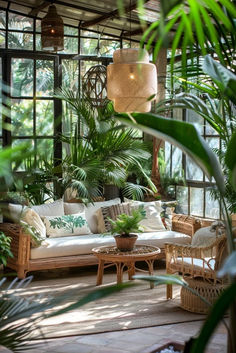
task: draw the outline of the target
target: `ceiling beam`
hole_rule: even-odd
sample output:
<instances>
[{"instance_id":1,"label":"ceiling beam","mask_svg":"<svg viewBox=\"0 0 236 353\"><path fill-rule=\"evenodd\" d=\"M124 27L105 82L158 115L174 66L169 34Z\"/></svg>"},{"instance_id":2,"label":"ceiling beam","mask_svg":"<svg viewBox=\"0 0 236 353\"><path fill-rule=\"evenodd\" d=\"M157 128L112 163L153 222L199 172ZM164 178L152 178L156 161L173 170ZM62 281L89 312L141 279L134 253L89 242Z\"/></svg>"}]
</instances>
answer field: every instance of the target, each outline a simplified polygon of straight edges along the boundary
<instances>
[{"instance_id":1,"label":"ceiling beam","mask_svg":"<svg viewBox=\"0 0 236 353\"><path fill-rule=\"evenodd\" d=\"M146 29L141 27L139 28L135 29L137 30L130 31L126 31L122 33L122 37L128 37L137 35L142 34L143 34L145 30Z\"/></svg>"},{"instance_id":2,"label":"ceiling beam","mask_svg":"<svg viewBox=\"0 0 236 353\"><path fill-rule=\"evenodd\" d=\"M33 16L37 16L39 12L45 8L46 7L50 5L52 3L49 1L43 1L40 5L32 9L28 14L28 15Z\"/></svg>"},{"instance_id":3,"label":"ceiling beam","mask_svg":"<svg viewBox=\"0 0 236 353\"><path fill-rule=\"evenodd\" d=\"M87 28L95 25L108 19L116 17L119 13L119 9L116 9L110 12L100 16L92 20L83 22L81 25L82 28ZM137 8L137 2L136 0L133 4L129 5L124 8L124 13L128 13ZM149 0L147 0L143 2L145 3Z\"/></svg>"}]
</instances>

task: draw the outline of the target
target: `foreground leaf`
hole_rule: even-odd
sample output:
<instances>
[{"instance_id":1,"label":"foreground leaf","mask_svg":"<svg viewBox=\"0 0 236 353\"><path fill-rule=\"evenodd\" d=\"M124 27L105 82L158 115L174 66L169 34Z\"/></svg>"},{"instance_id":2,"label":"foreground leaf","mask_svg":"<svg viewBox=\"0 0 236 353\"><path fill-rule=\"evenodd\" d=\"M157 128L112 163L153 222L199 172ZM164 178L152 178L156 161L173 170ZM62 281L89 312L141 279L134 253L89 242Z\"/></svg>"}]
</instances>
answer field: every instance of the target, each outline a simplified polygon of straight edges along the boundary
<instances>
[{"instance_id":1,"label":"foreground leaf","mask_svg":"<svg viewBox=\"0 0 236 353\"><path fill-rule=\"evenodd\" d=\"M221 269L219 270L218 275L218 276L222 278L223 277L226 275L230 275L231 277L235 277L236 275L236 251L233 252L229 255L231 256L228 256Z\"/></svg>"}]
</instances>

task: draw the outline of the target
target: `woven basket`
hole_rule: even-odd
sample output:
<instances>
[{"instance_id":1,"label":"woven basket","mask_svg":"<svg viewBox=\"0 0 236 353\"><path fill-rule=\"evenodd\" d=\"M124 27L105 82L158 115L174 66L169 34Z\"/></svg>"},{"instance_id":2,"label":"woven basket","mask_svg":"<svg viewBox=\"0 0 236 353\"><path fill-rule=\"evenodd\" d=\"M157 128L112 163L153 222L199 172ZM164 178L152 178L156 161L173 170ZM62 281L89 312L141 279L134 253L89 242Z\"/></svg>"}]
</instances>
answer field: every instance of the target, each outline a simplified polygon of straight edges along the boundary
<instances>
[{"instance_id":1,"label":"woven basket","mask_svg":"<svg viewBox=\"0 0 236 353\"><path fill-rule=\"evenodd\" d=\"M209 302L213 304L214 302L223 291L226 285L209 283L204 281L192 279L187 279L189 286L197 292ZM196 313L205 314L209 312L210 307L201 300L198 296L194 294L184 287L182 287L181 292L181 307L186 310L192 312Z\"/></svg>"}]
</instances>

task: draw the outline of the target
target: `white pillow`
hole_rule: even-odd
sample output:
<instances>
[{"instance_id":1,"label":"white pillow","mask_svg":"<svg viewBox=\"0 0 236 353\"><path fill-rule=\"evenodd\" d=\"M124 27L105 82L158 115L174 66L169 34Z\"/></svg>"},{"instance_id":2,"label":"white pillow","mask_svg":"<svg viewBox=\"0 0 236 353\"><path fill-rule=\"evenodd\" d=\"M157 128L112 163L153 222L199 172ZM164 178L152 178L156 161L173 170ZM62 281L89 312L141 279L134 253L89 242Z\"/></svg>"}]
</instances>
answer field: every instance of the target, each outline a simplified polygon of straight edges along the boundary
<instances>
[{"instance_id":1,"label":"white pillow","mask_svg":"<svg viewBox=\"0 0 236 353\"><path fill-rule=\"evenodd\" d=\"M152 206L156 208L156 210L159 214L164 211L164 210L161 205L162 201L160 200L147 202L134 200L130 200L126 198L124 198L124 202L128 202L132 204L130 205L139 205L148 206Z\"/></svg>"},{"instance_id":2,"label":"white pillow","mask_svg":"<svg viewBox=\"0 0 236 353\"><path fill-rule=\"evenodd\" d=\"M40 217L45 216L61 216L65 214L64 211L64 207L62 199L50 203L46 203L41 205L35 205L31 207L34 210L38 213Z\"/></svg>"},{"instance_id":3,"label":"white pillow","mask_svg":"<svg viewBox=\"0 0 236 353\"><path fill-rule=\"evenodd\" d=\"M22 215L21 220L28 224L29 225L35 228L38 233L40 234L41 238L46 238L46 228L43 222L40 217L33 209L28 208L26 209L25 209Z\"/></svg>"},{"instance_id":4,"label":"white pillow","mask_svg":"<svg viewBox=\"0 0 236 353\"><path fill-rule=\"evenodd\" d=\"M12 221L17 223L20 220L24 210L26 209L26 206L25 206L18 204L13 204L9 203L8 205L9 215Z\"/></svg>"},{"instance_id":5,"label":"white pillow","mask_svg":"<svg viewBox=\"0 0 236 353\"><path fill-rule=\"evenodd\" d=\"M157 210L155 206L151 205L144 205L144 209L146 213L146 218L139 223L141 227L142 227L144 232L150 232L161 231L165 231L166 229L162 221L160 214ZM138 205L137 206L133 206L131 207L136 209L140 206Z\"/></svg>"},{"instance_id":6,"label":"white pillow","mask_svg":"<svg viewBox=\"0 0 236 353\"><path fill-rule=\"evenodd\" d=\"M215 242L216 238L216 231L212 231L210 226L207 227L204 227L197 230L193 236L192 239L191 245L199 247L206 247L211 245Z\"/></svg>"},{"instance_id":7,"label":"white pillow","mask_svg":"<svg viewBox=\"0 0 236 353\"><path fill-rule=\"evenodd\" d=\"M64 202L64 213L65 215L72 214L80 213L84 211L85 205L82 203L68 203Z\"/></svg>"},{"instance_id":8,"label":"white pillow","mask_svg":"<svg viewBox=\"0 0 236 353\"><path fill-rule=\"evenodd\" d=\"M89 204L86 206L80 203L64 203L65 207L65 214L69 214L67 212L70 210L79 210L83 206L85 211L85 215L88 223L89 228L91 229L92 233L98 233L98 227L96 214L95 214L98 209L102 207L106 207L121 203L120 197L115 199L106 201L96 202L92 203L94 204ZM73 214L74 212L70 213Z\"/></svg>"},{"instance_id":9,"label":"white pillow","mask_svg":"<svg viewBox=\"0 0 236 353\"><path fill-rule=\"evenodd\" d=\"M71 215L53 216L46 216L42 217L44 223L46 227L46 232L49 237L54 237L52 238L60 237L76 235L86 235L91 234L91 231L88 225L88 223L86 219L85 212L80 213Z\"/></svg>"}]
</instances>

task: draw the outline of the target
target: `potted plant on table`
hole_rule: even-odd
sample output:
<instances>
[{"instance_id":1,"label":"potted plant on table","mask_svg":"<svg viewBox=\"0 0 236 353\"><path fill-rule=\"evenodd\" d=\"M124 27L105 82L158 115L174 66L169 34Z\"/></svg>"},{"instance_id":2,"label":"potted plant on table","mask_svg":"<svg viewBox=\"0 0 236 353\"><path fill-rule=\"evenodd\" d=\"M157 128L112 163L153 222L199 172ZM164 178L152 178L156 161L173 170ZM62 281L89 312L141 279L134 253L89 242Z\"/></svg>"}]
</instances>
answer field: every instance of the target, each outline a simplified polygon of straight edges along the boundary
<instances>
[{"instance_id":1,"label":"potted plant on table","mask_svg":"<svg viewBox=\"0 0 236 353\"><path fill-rule=\"evenodd\" d=\"M114 237L116 242L117 248L121 251L129 251L133 250L136 241L139 236L135 233L142 232L142 229L139 223L146 217L146 213L143 207L133 210L131 215L126 214L124 213L119 215L116 220L108 219L111 225L111 234L115 234Z\"/></svg>"}]
</instances>

